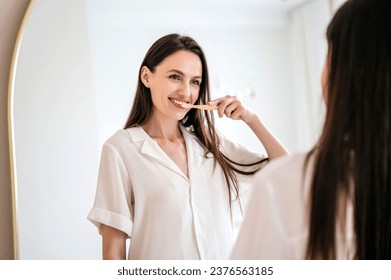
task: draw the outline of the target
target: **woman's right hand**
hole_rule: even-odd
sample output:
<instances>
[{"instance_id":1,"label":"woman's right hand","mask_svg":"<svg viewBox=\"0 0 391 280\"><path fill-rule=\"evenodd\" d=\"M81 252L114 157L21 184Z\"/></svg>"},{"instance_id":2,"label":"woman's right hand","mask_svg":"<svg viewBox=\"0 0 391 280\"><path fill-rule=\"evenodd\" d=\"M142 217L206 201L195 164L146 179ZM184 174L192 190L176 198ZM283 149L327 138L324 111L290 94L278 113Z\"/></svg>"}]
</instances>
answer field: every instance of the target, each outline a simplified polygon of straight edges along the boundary
<instances>
[{"instance_id":1,"label":"woman's right hand","mask_svg":"<svg viewBox=\"0 0 391 280\"><path fill-rule=\"evenodd\" d=\"M220 118L224 116L225 114L225 116L234 120L242 120L246 123L248 123L257 115L245 106L243 104L236 96L226 95L226 96L219 98L216 99L208 103L211 105L217 105L218 107L218 114Z\"/></svg>"}]
</instances>

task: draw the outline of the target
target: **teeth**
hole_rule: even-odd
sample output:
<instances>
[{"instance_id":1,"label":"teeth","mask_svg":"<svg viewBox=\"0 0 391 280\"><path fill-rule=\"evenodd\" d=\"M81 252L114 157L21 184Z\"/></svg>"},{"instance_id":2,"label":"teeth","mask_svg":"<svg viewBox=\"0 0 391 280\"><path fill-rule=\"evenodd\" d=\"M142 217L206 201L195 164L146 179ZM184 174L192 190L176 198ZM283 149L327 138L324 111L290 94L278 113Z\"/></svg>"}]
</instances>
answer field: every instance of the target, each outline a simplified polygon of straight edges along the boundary
<instances>
[{"instance_id":1,"label":"teeth","mask_svg":"<svg viewBox=\"0 0 391 280\"><path fill-rule=\"evenodd\" d=\"M175 103L180 105L185 104L187 103L183 102L173 99L170 99Z\"/></svg>"}]
</instances>

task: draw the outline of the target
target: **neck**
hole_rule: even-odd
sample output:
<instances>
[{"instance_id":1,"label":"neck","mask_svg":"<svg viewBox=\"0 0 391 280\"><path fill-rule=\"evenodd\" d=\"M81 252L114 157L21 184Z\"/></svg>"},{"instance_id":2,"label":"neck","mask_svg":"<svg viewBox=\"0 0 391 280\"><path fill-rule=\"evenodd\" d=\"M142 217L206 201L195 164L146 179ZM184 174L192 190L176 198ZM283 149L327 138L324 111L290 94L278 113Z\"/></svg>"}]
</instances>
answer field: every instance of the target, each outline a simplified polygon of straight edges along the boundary
<instances>
[{"instance_id":1,"label":"neck","mask_svg":"<svg viewBox=\"0 0 391 280\"><path fill-rule=\"evenodd\" d=\"M182 138L182 135L179 127L179 123L178 121L168 122L164 122L154 121L152 120L141 126L151 138L167 139L171 141L181 138Z\"/></svg>"}]
</instances>

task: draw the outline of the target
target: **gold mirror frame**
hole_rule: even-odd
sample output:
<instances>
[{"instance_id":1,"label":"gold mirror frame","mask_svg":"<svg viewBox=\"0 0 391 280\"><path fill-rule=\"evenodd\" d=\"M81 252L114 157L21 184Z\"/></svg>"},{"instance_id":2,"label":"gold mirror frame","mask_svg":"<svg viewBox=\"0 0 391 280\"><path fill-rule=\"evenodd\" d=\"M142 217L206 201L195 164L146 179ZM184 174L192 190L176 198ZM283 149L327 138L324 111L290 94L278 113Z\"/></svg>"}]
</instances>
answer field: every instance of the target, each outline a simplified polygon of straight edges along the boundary
<instances>
[{"instance_id":1,"label":"gold mirror frame","mask_svg":"<svg viewBox=\"0 0 391 280\"><path fill-rule=\"evenodd\" d=\"M8 98L7 102L8 122L9 151L10 163L11 194L13 238L13 251L14 259L17 260L20 258L19 238L18 215L18 211L17 208L18 204L17 193L17 177L16 164L14 134L14 116L13 112L14 106L14 94L16 74L18 58L24 32L26 24L31 13L32 8L36 0L30 0L30 2L23 17L17 36L12 57L10 69L10 73L8 87Z\"/></svg>"}]
</instances>

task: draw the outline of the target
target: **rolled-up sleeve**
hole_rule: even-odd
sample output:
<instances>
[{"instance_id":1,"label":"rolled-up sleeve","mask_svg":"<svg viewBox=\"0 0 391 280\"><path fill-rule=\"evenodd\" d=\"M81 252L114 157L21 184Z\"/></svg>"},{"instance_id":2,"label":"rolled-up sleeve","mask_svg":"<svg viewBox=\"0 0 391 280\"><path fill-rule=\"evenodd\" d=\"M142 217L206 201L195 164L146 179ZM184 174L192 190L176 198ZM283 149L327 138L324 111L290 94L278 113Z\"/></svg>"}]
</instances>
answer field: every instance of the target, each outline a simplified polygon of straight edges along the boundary
<instances>
[{"instance_id":1,"label":"rolled-up sleeve","mask_svg":"<svg viewBox=\"0 0 391 280\"><path fill-rule=\"evenodd\" d=\"M101 155L97 187L94 204L87 217L99 230L102 224L110 226L124 232L130 237L132 232L133 222L132 186L128 170L125 165L118 152L111 144L105 143L103 146Z\"/></svg>"}]
</instances>

